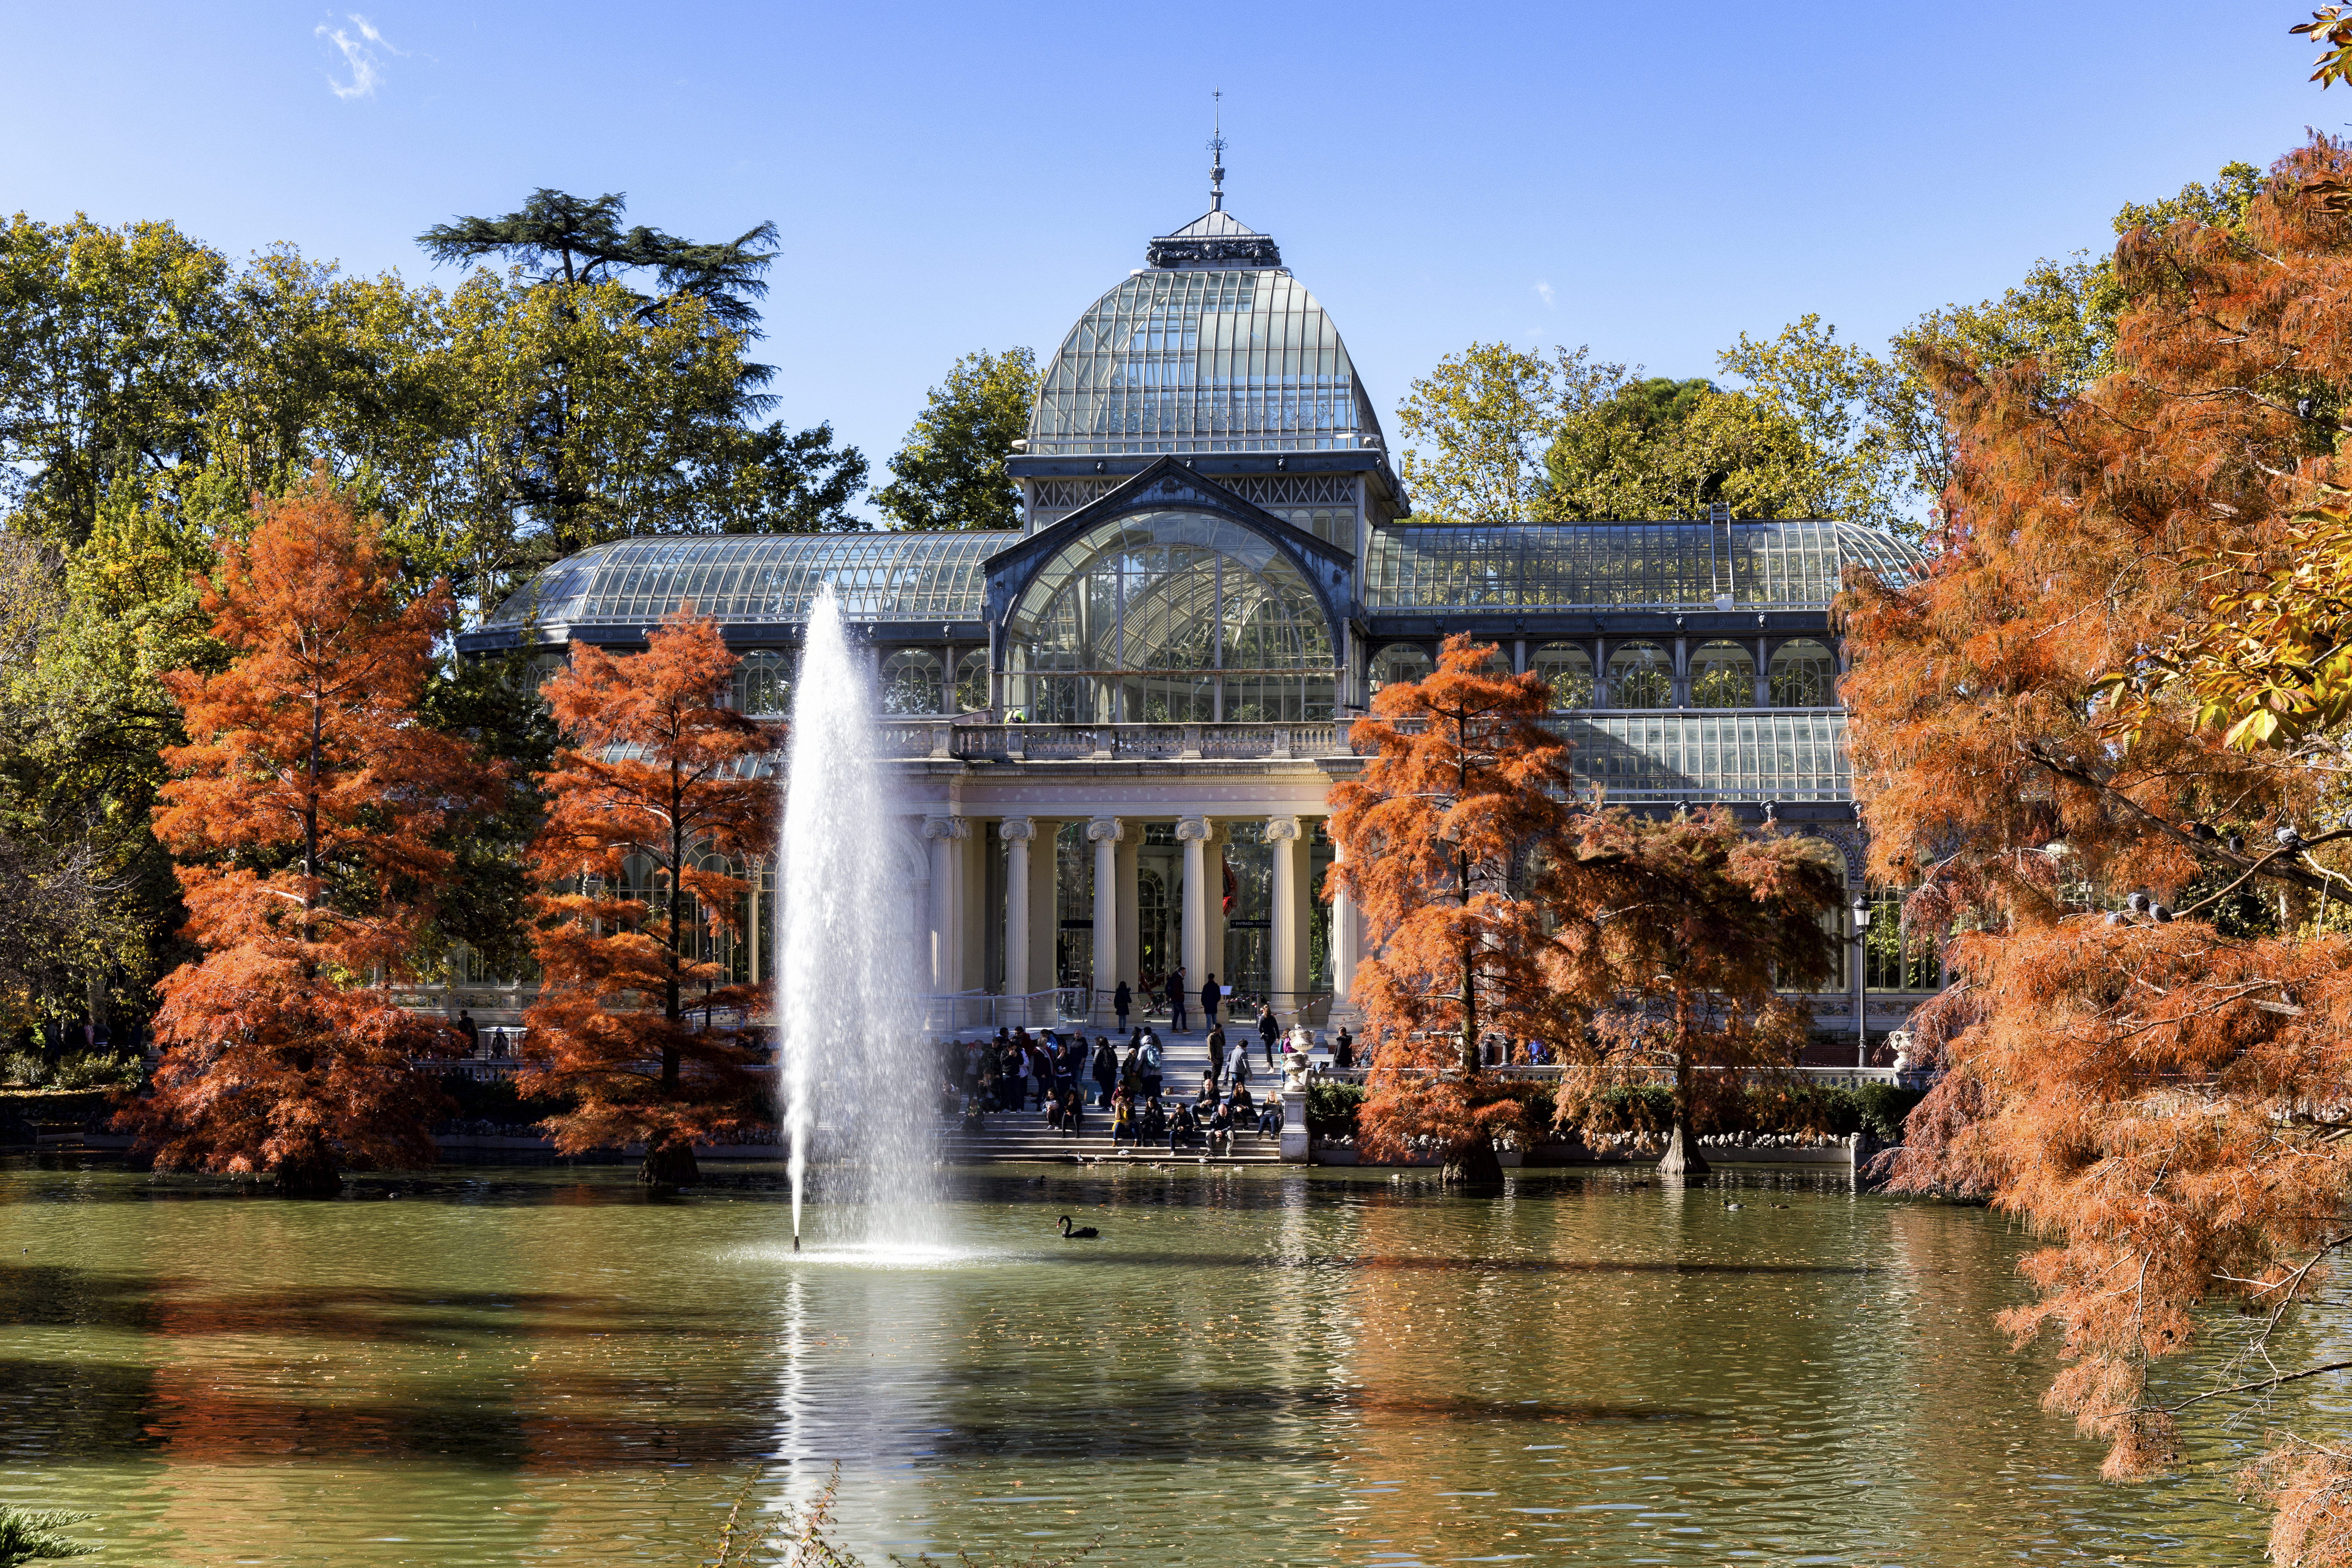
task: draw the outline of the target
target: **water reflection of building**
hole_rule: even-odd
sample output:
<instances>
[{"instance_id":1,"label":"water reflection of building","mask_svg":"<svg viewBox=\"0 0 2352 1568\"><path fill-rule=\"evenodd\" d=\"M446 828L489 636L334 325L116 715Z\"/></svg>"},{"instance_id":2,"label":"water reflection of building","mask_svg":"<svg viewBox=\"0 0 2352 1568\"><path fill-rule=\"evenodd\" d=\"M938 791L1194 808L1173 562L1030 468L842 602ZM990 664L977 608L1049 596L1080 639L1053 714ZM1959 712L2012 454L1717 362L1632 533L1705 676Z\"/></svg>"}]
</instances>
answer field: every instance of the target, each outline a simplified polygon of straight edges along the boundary
<instances>
[{"instance_id":1,"label":"water reflection of building","mask_svg":"<svg viewBox=\"0 0 2352 1568\"><path fill-rule=\"evenodd\" d=\"M1498 664L1544 676L1580 773L1644 810L1717 802L1828 841L1860 888L1861 847L1835 689L1842 657L1828 607L1846 567L1896 574L1917 560L1904 541L1836 521L1732 520L1475 527L1413 523L1369 395L1328 312L1283 265L1276 244L1221 208L1150 243L1141 267L1090 305L1046 362L1027 437L1008 462L1025 500L1020 531L630 539L595 547L549 567L459 643L467 650L642 645L647 626L686 599L718 616L744 661L737 697L749 710L783 710L803 624L822 585L833 585L868 649L902 789L896 889L924 986L936 994L993 994L995 1019L1100 1005L1117 982L1150 984L1180 962L1194 991L1208 974L1318 1017L1346 998L1361 937L1347 906L1321 899L1327 789L1358 768L1345 730L1381 685L1425 672L1445 635L1465 631L1496 645ZM1847 941L1837 983L1815 1005L1824 1034L1884 1033L1931 978ZM745 979L762 971L772 894L733 963Z\"/></svg>"}]
</instances>

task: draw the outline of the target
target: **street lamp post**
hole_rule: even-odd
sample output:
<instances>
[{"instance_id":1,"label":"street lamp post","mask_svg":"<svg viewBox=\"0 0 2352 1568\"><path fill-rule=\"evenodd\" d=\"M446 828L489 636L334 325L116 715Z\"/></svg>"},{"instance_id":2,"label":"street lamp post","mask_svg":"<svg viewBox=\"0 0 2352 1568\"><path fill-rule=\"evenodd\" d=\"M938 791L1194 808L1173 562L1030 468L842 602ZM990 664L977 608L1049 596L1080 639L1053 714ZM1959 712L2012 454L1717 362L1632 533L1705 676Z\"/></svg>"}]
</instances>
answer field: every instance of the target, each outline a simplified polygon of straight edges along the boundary
<instances>
[{"instance_id":1,"label":"street lamp post","mask_svg":"<svg viewBox=\"0 0 2352 1568\"><path fill-rule=\"evenodd\" d=\"M1852 991L1857 1045L1857 1068L1867 1068L1866 967L1866 940L1872 915L1872 904L1866 891L1858 891L1851 906L1854 963L1852 983Z\"/></svg>"}]
</instances>

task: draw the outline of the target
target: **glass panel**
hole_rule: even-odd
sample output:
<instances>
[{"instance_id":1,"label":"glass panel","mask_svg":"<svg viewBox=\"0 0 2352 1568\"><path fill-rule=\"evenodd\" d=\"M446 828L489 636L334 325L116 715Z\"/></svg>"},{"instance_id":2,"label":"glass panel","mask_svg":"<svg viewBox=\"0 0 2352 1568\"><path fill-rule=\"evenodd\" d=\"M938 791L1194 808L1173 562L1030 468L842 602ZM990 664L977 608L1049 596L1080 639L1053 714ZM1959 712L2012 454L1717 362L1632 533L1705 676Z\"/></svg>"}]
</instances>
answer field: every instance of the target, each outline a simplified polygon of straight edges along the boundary
<instances>
[{"instance_id":1,"label":"glass panel","mask_svg":"<svg viewBox=\"0 0 2352 1568\"><path fill-rule=\"evenodd\" d=\"M1593 664L1590 654L1580 645L1562 641L1544 644L1533 655L1532 667L1551 689L1553 707L1565 710L1590 709L1593 704L1595 687Z\"/></svg>"},{"instance_id":2,"label":"glass panel","mask_svg":"<svg viewBox=\"0 0 2352 1568\"><path fill-rule=\"evenodd\" d=\"M972 621L985 615L985 560L1019 540L1017 532L982 532L628 539L590 548L543 571L507 600L488 619L488 626L646 625L688 602L724 623L804 623L823 586L832 584L845 615L855 620Z\"/></svg>"},{"instance_id":3,"label":"glass panel","mask_svg":"<svg viewBox=\"0 0 2352 1568\"><path fill-rule=\"evenodd\" d=\"M928 649L901 649L887 658L881 670L881 702L884 712L898 715L923 715L938 713L941 698L943 664L940 655Z\"/></svg>"},{"instance_id":4,"label":"glass panel","mask_svg":"<svg viewBox=\"0 0 2352 1568\"><path fill-rule=\"evenodd\" d=\"M789 714L795 656L785 652L760 650L743 654L732 679L732 701L738 710L757 717L781 717Z\"/></svg>"},{"instance_id":5,"label":"glass panel","mask_svg":"<svg viewBox=\"0 0 2352 1568\"><path fill-rule=\"evenodd\" d=\"M983 711L989 705L989 670L987 654L983 648L966 652L959 660L957 669L956 702L960 712Z\"/></svg>"},{"instance_id":6,"label":"glass panel","mask_svg":"<svg viewBox=\"0 0 2352 1568\"><path fill-rule=\"evenodd\" d=\"M1828 647L1811 639L1795 639L1784 644L1772 654L1769 668L1770 699L1774 707L1808 708L1832 707L1835 703L1836 663Z\"/></svg>"},{"instance_id":7,"label":"glass panel","mask_svg":"<svg viewBox=\"0 0 2352 1568\"><path fill-rule=\"evenodd\" d=\"M1425 649L1411 644L1392 644L1383 647L1374 656L1370 665L1370 688L1375 692L1387 684L1418 682L1433 669L1433 658Z\"/></svg>"},{"instance_id":8,"label":"glass panel","mask_svg":"<svg viewBox=\"0 0 2352 1568\"><path fill-rule=\"evenodd\" d=\"M1365 561L1364 602L1375 611L1433 607L1597 608L1640 605L1716 612L1762 606L1820 607L1836 595L1845 566L1855 566L1892 581L1906 581L1925 559L1910 542L1853 525L1801 520L1713 524L1687 522L1476 526L1416 524L1372 530Z\"/></svg>"},{"instance_id":9,"label":"glass panel","mask_svg":"<svg viewBox=\"0 0 2352 1568\"><path fill-rule=\"evenodd\" d=\"M1611 653L1608 668L1610 707L1619 709L1674 708L1675 704L1671 658L1658 644L1633 641L1621 646Z\"/></svg>"},{"instance_id":10,"label":"glass panel","mask_svg":"<svg viewBox=\"0 0 2352 1568\"><path fill-rule=\"evenodd\" d=\"M1726 641L1709 641L1693 652L1690 673L1691 705L1699 709L1746 709L1755 706L1755 661L1751 654L1740 644Z\"/></svg>"}]
</instances>

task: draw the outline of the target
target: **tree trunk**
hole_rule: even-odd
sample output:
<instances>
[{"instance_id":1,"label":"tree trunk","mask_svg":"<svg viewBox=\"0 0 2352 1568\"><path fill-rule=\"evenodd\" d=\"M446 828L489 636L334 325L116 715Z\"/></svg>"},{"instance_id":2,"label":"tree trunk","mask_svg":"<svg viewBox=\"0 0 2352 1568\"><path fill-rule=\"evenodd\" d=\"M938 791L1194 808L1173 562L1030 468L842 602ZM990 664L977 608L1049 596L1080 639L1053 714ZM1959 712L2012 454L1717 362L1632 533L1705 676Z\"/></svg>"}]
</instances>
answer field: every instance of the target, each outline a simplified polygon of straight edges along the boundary
<instances>
[{"instance_id":1,"label":"tree trunk","mask_svg":"<svg viewBox=\"0 0 2352 1568\"><path fill-rule=\"evenodd\" d=\"M343 1184L331 1151L322 1145L315 1145L280 1163L273 1172L273 1189L279 1196L301 1198L337 1196Z\"/></svg>"},{"instance_id":2,"label":"tree trunk","mask_svg":"<svg viewBox=\"0 0 2352 1568\"><path fill-rule=\"evenodd\" d=\"M1707 1173L1711 1167L1697 1152L1695 1137L1686 1136L1686 1119L1678 1109L1674 1123L1667 1150L1655 1169L1660 1175L1698 1175Z\"/></svg>"},{"instance_id":3,"label":"tree trunk","mask_svg":"<svg viewBox=\"0 0 2352 1568\"><path fill-rule=\"evenodd\" d=\"M656 1187L690 1185L698 1179L698 1167L691 1142L672 1142L649 1146L637 1175L640 1184Z\"/></svg>"},{"instance_id":4,"label":"tree trunk","mask_svg":"<svg viewBox=\"0 0 2352 1568\"><path fill-rule=\"evenodd\" d=\"M1672 1126L1668 1149L1656 1169L1661 1175L1692 1175L1706 1173L1710 1167L1697 1151L1695 1133L1691 1126L1691 1108L1695 1087L1695 1076L1689 1046L1691 1028L1688 994L1678 985L1675 994L1675 1079Z\"/></svg>"},{"instance_id":5,"label":"tree trunk","mask_svg":"<svg viewBox=\"0 0 2352 1568\"><path fill-rule=\"evenodd\" d=\"M1470 1185L1498 1186L1504 1183L1503 1170L1491 1140L1482 1139L1451 1151L1440 1173L1444 1183Z\"/></svg>"}]
</instances>

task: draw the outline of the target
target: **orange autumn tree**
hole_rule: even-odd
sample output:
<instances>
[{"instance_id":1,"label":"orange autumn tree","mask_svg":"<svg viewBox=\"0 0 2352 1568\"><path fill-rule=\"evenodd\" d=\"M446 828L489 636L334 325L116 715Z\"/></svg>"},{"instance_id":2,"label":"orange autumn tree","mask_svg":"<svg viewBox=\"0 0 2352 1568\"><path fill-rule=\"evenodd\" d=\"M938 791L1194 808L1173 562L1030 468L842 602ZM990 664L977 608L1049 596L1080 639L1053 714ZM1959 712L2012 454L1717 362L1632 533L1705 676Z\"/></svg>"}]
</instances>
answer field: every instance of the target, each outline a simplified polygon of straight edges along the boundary
<instances>
[{"instance_id":1,"label":"orange autumn tree","mask_svg":"<svg viewBox=\"0 0 2352 1568\"><path fill-rule=\"evenodd\" d=\"M415 712L434 641L449 625L451 599L444 583L404 602L399 565L322 476L265 510L247 543L224 542L202 605L230 662L215 676L180 671L163 678L183 710L189 742L163 753L178 776L161 789L153 827L176 861L191 938L205 953L164 978L154 1028L163 1052L152 1096L123 1113L161 1167L268 1173L282 1194L331 1194L343 1168L429 1164L435 1153L427 1127L446 1102L413 1060L463 1045L450 1028L395 1004L388 984L405 975L451 858L434 836L457 816L489 808L499 780L459 742L421 725Z\"/></svg>"},{"instance_id":2,"label":"orange autumn tree","mask_svg":"<svg viewBox=\"0 0 2352 1568\"><path fill-rule=\"evenodd\" d=\"M2352 153L2324 136L2279 162L2242 210L2125 235L2114 258L2121 298L2111 373L2075 392L2053 391L2038 364L1926 360L1954 437L1948 525L1928 575L1912 585L1853 584L1846 608L1854 762L1880 879L1912 885L1913 929L1946 928L1956 984L1919 1018L1920 1036L1950 1069L1912 1122L1900 1184L1975 1188L2050 1238L2026 1265L2040 1299L2005 1320L2021 1336L2051 1330L2064 1359L2047 1402L2111 1445L2107 1472L2127 1478L2170 1463L2184 1415L2212 1415L2328 1368L2284 1356L2276 1329L2310 1306L2334 1257L2352 1241L2352 945L2339 931L2352 879L2342 826L2344 721L2326 708L2330 637L2307 638L2271 609L2340 580L2312 521L2349 479L2337 448L2352 427ZM2281 1503L2273 1557L2314 1564L2352 1563L2352 1459L2289 1435L2262 1468ZM2218 1381L2169 1397L2149 1393L2151 1363L2219 1337Z\"/></svg>"},{"instance_id":3,"label":"orange autumn tree","mask_svg":"<svg viewBox=\"0 0 2352 1568\"><path fill-rule=\"evenodd\" d=\"M1579 1027L1580 1011L1544 976L1545 909L1569 846L1570 779L1566 747L1542 725L1549 693L1539 675L1497 676L1483 672L1495 649L1458 634L1446 639L1437 668L1421 681L1386 685L1349 731L1353 745L1372 754L1360 777L1332 787L1329 834L1340 849L1326 885L1357 900L1374 954L1356 967L1353 996L1363 1012L1369 1091L1360 1116L1369 1152L1395 1159L1419 1145L1440 1149L1450 1173L1475 1180L1499 1179L1496 1137L1528 1138L1526 1108L1484 1064L1489 1037L1559 1042Z\"/></svg>"},{"instance_id":4,"label":"orange autumn tree","mask_svg":"<svg viewBox=\"0 0 2352 1568\"><path fill-rule=\"evenodd\" d=\"M564 1153L644 1143L641 1181L671 1185L696 1178L695 1145L739 1133L767 1120L748 1104L756 1089L751 1045L742 1029L717 1026L720 1016L742 1016L757 1003L753 987L729 984L720 965L703 955L714 938L740 931L739 906L751 890L746 881L704 862L770 853L776 827L776 787L757 763L781 744L781 731L724 705L738 658L727 651L714 621L686 605L665 619L642 654L618 657L575 644L570 665L541 689L566 743L545 784L550 813L530 852L535 874L553 890L534 900L541 990L526 1016L529 1064L520 1085L526 1094L572 1097L577 1107L545 1122Z\"/></svg>"},{"instance_id":5,"label":"orange autumn tree","mask_svg":"<svg viewBox=\"0 0 2352 1568\"><path fill-rule=\"evenodd\" d=\"M1580 903L1562 911L1545 970L1564 994L1607 996L1584 1039L1568 1046L1556 1110L1562 1122L1589 1124L1608 1088L1670 1079L1673 1099L1670 1142L1658 1168L1663 1174L1700 1173L1709 1169L1696 1148L1695 1123L1712 1110L1735 1104L1757 1072L1792 1066L1810 1031L1811 1013L1779 988L1818 989L1835 970L1834 939L1822 922L1843 898L1843 868L1820 843L1772 834L1750 835L1722 807L1691 816L1643 817L1618 808L1580 814L1573 850Z\"/></svg>"}]
</instances>

